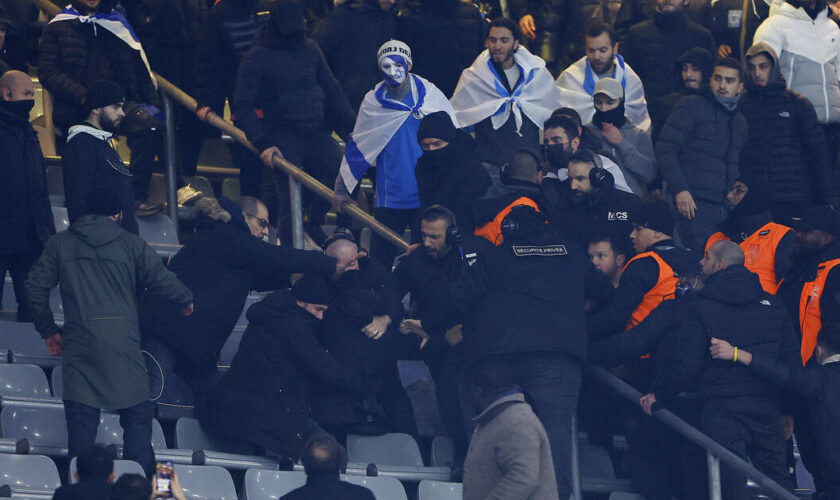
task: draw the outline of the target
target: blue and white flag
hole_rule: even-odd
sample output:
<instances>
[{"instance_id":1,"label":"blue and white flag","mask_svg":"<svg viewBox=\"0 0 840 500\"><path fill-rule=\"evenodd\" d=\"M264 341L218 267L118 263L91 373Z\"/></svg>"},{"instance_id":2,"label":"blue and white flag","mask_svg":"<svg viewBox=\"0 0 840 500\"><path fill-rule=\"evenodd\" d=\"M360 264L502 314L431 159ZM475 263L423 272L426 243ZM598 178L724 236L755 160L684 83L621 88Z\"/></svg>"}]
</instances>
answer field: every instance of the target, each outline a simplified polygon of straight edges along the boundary
<instances>
[{"instance_id":1,"label":"blue and white flag","mask_svg":"<svg viewBox=\"0 0 840 500\"><path fill-rule=\"evenodd\" d=\"M404 103L388 98L386 94L387 87L381 82L372 90L367 93L361 105L351 138L348 142L340 168L340 174L348 191L352 192L367 170L375 163L376 159L407 118L412 115L418 119L435 112L444 111L449 114L456 128L460 128L455 112L443 93L433 83L411 73L411 93L415 106L409 106Z\"/></svg>"},{"instance_id":2,"label":"blue and white flag","mask_svg":"<svg viewBox=\"0 0 840 500\"><path fill-rule=\"evenodd\" d=\"M450 101L457 114L458 120L465 126L472 125L490 117L494 130L505 124L512 112L515 119L517 133L522 125L522 112L541 129L553 111L561 107L560 91L554 83L553 78L546 68L544 60L531 54L521 45L514 54L513 59L522 77L511 92L507 91L494 67L488 50L484 50L476 59L471 66L463 71L453 96Z\"/></svg>"},{"instance_id":3,"label":"blue and white flag","mask_svg":"<svg viewBox=\"0 0 840 500\"><path fill-rule=\"evenodd\" d=\"M131 48L139 52L147 70L150 78L157 89L157 84L140 41L127 20L122 14L115 10L105 13L100 13L89 16L83 15L70 5L68 5L57 15L49 23L78 19L82 23L93 23L95 32L97 25L109 31L125 43Z\"/></svg>"},{"instance_id":4,"label":"blue and white flag","mask_svg":"<svg viewBox=\"0 0 840 500\"><path fill-rule=\"evenodd\" d=\"M601 79L591 68L588 58L584 56L564 70L555 82L562 92L562 107L570 107L577 111L584 125L591 122L595 111L593 99L593 94L596 84ZM610 77L621 82L625 95L625 115L633 124L643 130L650 130L651 120L649 116L642 82L633 69L626 63L621 55L616 55L614 59L614 70Z\"/></svg>"}]
</instances>

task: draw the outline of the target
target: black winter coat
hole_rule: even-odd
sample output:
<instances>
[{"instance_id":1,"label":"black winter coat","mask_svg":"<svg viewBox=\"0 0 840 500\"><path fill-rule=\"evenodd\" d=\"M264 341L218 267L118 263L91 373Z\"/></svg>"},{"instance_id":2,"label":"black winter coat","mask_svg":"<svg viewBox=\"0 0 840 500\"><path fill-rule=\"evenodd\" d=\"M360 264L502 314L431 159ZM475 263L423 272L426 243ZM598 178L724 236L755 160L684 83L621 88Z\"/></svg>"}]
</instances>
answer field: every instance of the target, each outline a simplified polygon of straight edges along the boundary
<instances>
[{"instance_id":1,"label":"black winter coat","mask_svg":"<svg viewBox=\"0 0 840 500\"><path fill-rule=\"evenodd\" d=\"M272 290L287 287L289 272L313 273L326 277L335 272L335 260L319 252L298 250L269 244L252 235L236 205L222 197L223 207L230 212L232 219L227 223L212 221L204 217L197 220L198 231L172 259L170 269L194 294L195 313L185 318L178 306L157 300L146 295L141 298L141 330L144 335L152 334L175 347L184 355L198 364L215 367L218 354L239 318L250 290Z\"/></svg>"},{"instance_id":2,"label":"black winter coat","mask_svg":"<svg viewBox=\"0 0 840 500\"><path fill-rule=\"evenodd\" d=\"M333 72L340 83L354 110L358 110L366 93L371 90L382 79L376 56L377 51L383 43L396 37L396 18L394 8L387 12L381 10L376 0L351 0L336 7L317 27L312 37L322 50Z\"/></svg>"},{"instance_id":3,"label":"black winter coat","mask_svg":"<svg viewBox=\"0 0 840 500\"><path fill-rule=\"evenodd\" d=\"M795 326L798 335L801 339L799 314L801 294L805 283L814 280L820 264L827 261L840 258L840 240L836 240L813 255L798 254L795 258L793 266L780 286L777 296L787 307L791 320ZM828 274L820 300L821 319L823 324L840 322L840 268L836 267Z\"/></svg>"},{"instance_id":4,"label":"black winter coat","mask_svg":"<svg viewBox=\"0 0 840 500\"><path fill-rule=\"evenodd\" d=\"M788 366L794 366L801 358L792 325L783 306L772 296L762 290L757 276L742 266L731 266L710 276L692 299L681 323L681 355L676 356L675 376L678 380L689 381L699 380L698 396L702 399L711 399L753 396L776 398L779 392L774 384L758 376L746 366L727 360L714 360L708 355L711 337L725 340L732 345L756 355L783 362Z\"/></svg>"},{"instance_id":5,"label":"black winter coat","mask_svg":"<svg viewBox=\"0 0 840 500\"><path fill-rule=\"evenodd\" d=\"M463 334L467 366L471 366L494 354L535 352L540 351L564 353L583 360L586 355L586 330L584 316L584 296L586 260L580 247L558 237L547 227L510 239L483 253L477 263L469 268L464 277L454 283L446 290L445 301L449 305L430 312L424 319L424 326L434 330L447 323L452 316L472 315Z\"/></svg>"},{"instance_id":6,"label":"black winter coat","mask_svg":"<svg viewBox=\"0 0 840 500\"><path fill-rule=\"evenodd\" d=\"M422 9L429 4L436 6L437 2L420 2L420 10L397 18L397 34L411 48L413 64L411 72L427 79L436 85L447 97L451 97L464 68L469 67L484 47L486 23L475 5L457 0L450 0L445 7L437 10L432 8Z\"/></svg>"},{"instance_id":7,"label":"black winter coat","mask_svg":"<svg viewBox=\"0 0 840 500\"><path fill-rule=\"evenodd\" d=\"M106 141L85 132L76 133L67 143L62 153L62 172L66 203L70 224L74 222L80 217L88 213L85 205L88 193L95 187L106 188L121 200L123 218L121 226L126 230L134 234L140 234L135 215L135 205L131 179L132 174L124 164L118 152Z\"/></svg>"},{"instance_id":8,"label":"black winter coat","mask_svg":"<svg viewBox=\"0 0 840 500\"><path fill-rule=\"evenodd\" d=\"M273 145L272 134L279 129L291 129L304 134L321 130L337 130L342 137L347 137L355 123L355 116L344 93L332 73L317 45L312 41L303 37L295 38L275 34L265 26L258 34L254 45L243 57L237 78L235 99L232 108L236 125L244 130L249 140L261 151ZM261 109L263 118L258 114L257 109Z\"/></svg>"},{"instance_id":9,"label":"black winter coat","mask_svg":"<svg viewBox=\"0 0 840 500\"><path fill-rule=\"evenodd\" d=\"M681 79L675 77L673 70L676 60L689 49L695 47L703 48L716 55L716 47L711 34L707 29L687 19L684 13L664 15L655 11L653 18L632 26L628 29L626 40L620 48L627 62L636 72L644 83L645 96L649 103L665 95L680 90L683 86Z\"/></svg>"},{"instance_id":10,"label":"black winter coat","mask_svg":"<svg viewBox=\"0 0 840 500\"><path fill-rule=\"evenodd\" d=\"M747 138L747 122L738 110L730 112L717 101L709 89L705 88L701 93L684 97L678 101L662 130L655 148L657 162L672 195L688 190L694 198L714 203L723 203L726 194L738 176L738 165L741 151Z\"/></svg>"},{"instance_id":11,"label":"black winter coat","mask_svg":"<svg viewBox=\"0 0 840 500\"><path fill-rule=\"evenodd\" d=\"M305 485L288 493L280 498L283 500L314 500L333 499L354 500L375 500L373 493L368 489L362 486L353 484L343 481L336 475L319 474L314 476L308 475Z\"/></svg>"},{"instance_id":12,"label":"black winter coat","mask_svg":"<svg viewBox=\"0 0 840 500\"><path fill-rule=\"evenodd\" d=\"M435 151L424 151L418 160L415 169L421 208L436 204L441 204L452 210L463 232L471 233L474 228L469 222L472 208L476 201L486 193L491 184L491 179L477 157L475 142L470 135L459 131L456 139L446 147Z\"/></svg>"},{"instance_id":13,"label":"black winter coat","mask_svg":"<svg viewBox=\"0 0 840 500\"><path fill-rule=\"evenodd\" d=\"M0 107L0 179L0 254L39 254L49 237L56 233L49 201L43 158L37 135L28 120L15 115Z\"/></svg>"},{"instance_id":14,"label":"black winter coat","mask_svg":"<svg viewBox=\"0 0 840 500\"><path fill-rule=\"evenodd\" d=\"M42 34L38 71L41 84L52 94L54 110L53 119L58 126L63 128L86 119L83 106L88 84L98 80L111 80L125 88L127 101L150 104L160 107L160 99L139 54L110 32L91 23L82 23L76 19L49 23Z\"/></svg>"},{"instance_id":15,"label":"black winter coat","mask_svg":"<svg viewBox=\"0 0 840 500\"><path fill-rule=\"evenodd\" d=\"M214 5L211 10L204 15L201 24L196 52L193 94L198 102L198 107L209 106L219 115L223 110L226 98L233 102L235 94L235 86L239 65L243 56L252 46L258 30L262 23L254 11L256 6L253 0L222 0Z\"/></svg>"},{"instance_id":16,"label":"black winter coat","mask_svg":"<svg viewBox=\"0 0 840 500\"><path fill-rule=\"evenodd\" d=\"M749 91L741 98L740 109L748 125L748 139L740 156L740 173L747 185L760 183L765 186L771 203L790 202L808 204L827 204L833 202L837 196L831 169L832 164L826 140L813 106L804 96L786 88L782 81L769 84L765 87L750 86Z\"/></svg>"},{"instance_id":17,"label":"black winter coat","mask_svg":"<svg viewBox=\"0 0 840 500\"><path fill-rule=\"evenodd\" d=\"M367 395L369 387L362 373L339 362L319 344L316 337L317 319L298 305L289 290L281 290L271 294L247 310L249 323L230 368L214 389L206 404L199 407L199 416L207 428L296 459L307 437L306 432L309 420L309 404L312 381L361 397Z\"/></svg>"},{"instance_id":18,"label":"black winter coat","mask_svg":"<svg viewBox=\"0 0 840 500\"><path fill-rule=\"evenodd\" d=\"M523 180L502 178L501 184L490 187L482 198L476 201L471 212L472 219L464 223L468 226L479 227L493 220L500 212L517 199L521 197L529 198L541 206L541 193L539 185Z\"/></svg>"}]
</instances>

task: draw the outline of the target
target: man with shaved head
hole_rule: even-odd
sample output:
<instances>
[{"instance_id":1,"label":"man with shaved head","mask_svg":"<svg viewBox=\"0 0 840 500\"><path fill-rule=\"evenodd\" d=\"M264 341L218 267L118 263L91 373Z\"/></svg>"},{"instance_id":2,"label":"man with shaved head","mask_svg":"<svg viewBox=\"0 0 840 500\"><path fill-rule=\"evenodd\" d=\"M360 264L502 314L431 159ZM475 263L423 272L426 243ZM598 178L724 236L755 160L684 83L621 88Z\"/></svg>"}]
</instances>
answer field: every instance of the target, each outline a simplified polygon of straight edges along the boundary
<instances>
[{"instance_id":1,"label":"man with shaved head","mask_svg":"<svg viewBox=\"0 0 840 500\"><path fill-rule=\"evenodd\" d=\"M18 321L31 321L24 289L24 282L31 268L38 259L45 243L55 231L48 195L42 154L36 133L29 122L29 113L34 104L34 87L29 75L13 69L0 76L0 179L0 269L0 278L8 270L13 280L15 295L18 305Z\"/></svg>"}]
</instances>

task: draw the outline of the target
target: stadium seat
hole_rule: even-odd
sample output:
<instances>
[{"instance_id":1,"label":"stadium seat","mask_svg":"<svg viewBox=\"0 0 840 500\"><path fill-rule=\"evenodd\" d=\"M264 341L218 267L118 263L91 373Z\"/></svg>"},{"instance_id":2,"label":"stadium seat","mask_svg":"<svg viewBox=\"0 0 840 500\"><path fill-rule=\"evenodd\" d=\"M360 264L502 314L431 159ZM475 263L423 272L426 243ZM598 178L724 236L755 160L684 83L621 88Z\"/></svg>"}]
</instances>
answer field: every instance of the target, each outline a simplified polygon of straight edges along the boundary
<instances>
[{"instance_id":1,"label":"stadium seat","mask_svg":"<svg viewBox=\"0 0 840 500\"><path fill-rule=\"evenodd\" d=\"M121 448L123 444L123 430L119 422L120 417L116 414L103 412L100 416L100 423L97 430L96 443L104 446L115 445ZM156 419L153 419L152 426L152 447L156 450L166 450L167 446L161 425Z\"/></svg>"},{"instance_id":2,"label":"stadium seat","mask_svg":"<svg viewBox=\"0 0 840 500\"><path fill-rule=\"evenodd\" d=\"M160 256L173 256L181 247L177 234L177 230L173 222L167 215L159 214L147 217L136 217L139 228L139 234Z\"/></svg>"},{"instance_id":3,"label":"stadium seat","mask_svg":"<svg viewBox=\"0 0 840 500\"><path fill-rule=\"evenodd\" d=\"M44 341L35 329L33 323L22 323L7 321L0 321L0 353L9 352L8 358L9 362L16 363L32 364L43 367L53 367L61 364L61 357L54 357L49 355Z\"/></svg>"},{"instance_id":4,"label":"stadium seat","mask_svg":"<svg viewBox=\"0 0 840 500\"><path fill-rule=\"evenodd\" d=\"M28 398L51 398L51 395L46 377L42 369L37 366L22 364L0 364L0 396L10 396Z\"/></svg>"},{"instance_id":5,"label":"stadium seat","mask_svg":"<svg viewBox=\"0 0 840 500\"><path fill-rule=\"evenodd\" d=\"M6 485L10 487L13 497L22 497L28 494L35 496L51 495L61 484L58 472L54 463L49 457L38 455L10 455L0 454L0 486Z\"/></svg>"},{"instance_id":6,"label":"stadium seat","mask_svg":"<svg viewBox=\"0 0 840 500\"><path fill-rule=\"evenodd\" d=\"M62 399L63 395L63 369L60 365L53 368L51 375L51 381L52 393L53 397L58 399Z\"/></svg>"},{"instance_id":7,"label":"stadium seat","mask_svg":"<svg viewBox=\"0 0 840 500\"><path fill-rule=\"evenodd\" d=\"M16 299L14 294L12 278L7 274L3 274L2 293L2 298L0 301L0 310L8 311L12 311L16 310Z\"/></svg>"},{"instance_id":8,"label":"stadium seat","mask_svg":"<svg viewBox=\"0 0 840 500\"><path fill-rule=\"evenodd\" d=\"M446 436L436 436L432 441L431 446L430 461L432 467L449 466L454 462L454 457L455 453L454 449L454 445L451 439Z\"/></svg>"},{"instance_id":9,"label":"stadium seat","mask_svg":"<svg viewBox=\"0 0 840 500\"><path fill-rule=\"evenodd\" d=\"M239 179L234 177L228 177L223 179L222 186L222 195L230 199L235 202L238 201L241 196L241 191Z\"/></svg>"},{"instance_id":10,"label":"stadium seat","mask_svg":"<svg viewBox=\"0 0 840 500\"><path fill-rule=\"evenodd\" d=\"M609 497L609 500L645 500L644 496L633 493L625 492L612 492Z\"/></svg>"},{"instance_id":11,"label":"stadium seat","mask_svg":"<svg viewBox=\"0 0 840 500\"><path fill-rule=\"evenodd\" d=\"M402 433L391 433L380 436L363 436L351 434L347 436L347 446L348 458L350 462L373 463L380 465L386 465L408 467L425 467L419 447L412 436Z\"/></svg>"},{"instance_id":12,"label":"stadium seat","mask_svg":"<svg viewBox=\"0 0 840 500\"><path fill-rule=\"evenodd\" d=\"M304 472L300 471L274 471L255 469L247 469L244 481L245 500L275 500L291 491L304 485L306 481L306 476Z\"/></svg>"},{"instance_id":13,"label":"stadium seat","mask_svg":"<svg viewBox=\"0 0 840 500\"><path fill-rule=\"evenodd\" d=\"M214 435L205 431L198 420L193 418L179 418L176 424L175 435L176 445L179 449L194 450L193 463L199 465L216 465L231 470L266 469L277 470L279 466L278 462L261 456L254 455L255 451L253 446L248 443L229 438Z\"/></svg>"},{"instance_id":14,"label":"stadium seat","mask_svg":"<svg viewBox=\"0 0 840 500\"><path fill-rule=\"evenodd\" d=\"M405 489L399 481L391 477L371 477L348 475L341 475L342 479L348 482L362 486L372 491L376 500L407 500L407 496Z\"/></svg>"},{"instance_id":15,"label":"stadium seat","mask_svg":"<svg viewBox=\"0 0 840 500\"><path fill-rule=\"evenodd\" d=\"M140 465L136 462L129 460L114 460L114 480L118 479L121 475L129 473L130 474L139 474L145 477L145 473ZM70 484L74 484L78 482L75 475L77 469L76 462L76 456L70 461L69 472L69 480Z\"/></svg>"},{"instance_id":16,"label":"stadium seat","mask_svg":"<svg viewBox=\"0 0 840 500\"><path fill-rule=\"evenodd\" d=\"M50 203L54 207L65 207L65 193L63 179L62 166L53 165L46 168L46 180Z\"/></svg>"},{"instance_id":17,"label":"stadium seat","mask_svg":"<svg viewBox=\"0 0 840 500\"><path fill-rule=\"evenodd\" d=\"M51 206L56 232L61 232L67 230L70 224L67 209L63 207L55 206Z\"/></svg>"},{"instance_id":18,"label":"stadium seat","mask_svg":"<svg viewBox=\"0 0 840 500\"><path fill-rule=\"evenodd\" d=\"M601 447L592 445L582 445L579 451L580 469L582 477L604 479L616 479L614 466L607 450Z\"/></svg>"},{"instance_id":19,"label":"stadium seat","mask_svg":"<svg viewBox=\"0 0 840 500\"><path fill-rule=\"evenodd\" d=\"M174 469L186 497L192 500L237 500L237 495L233 481L229 472L222 467L214 466L196 466L180 464L175 464Z\"/></svg>"},{"instance_id":20,"label":"stadium seat","mask_svg":"<svg viewBox=\"0 0 840 500\"><path fill-rule=\"evenodd\" d=\"M10 407L0 408L0 435L6 438L28 439L31 446L31 453L52 456L67 456L67 433L64 412L61 406L43 408L39 407Z\"/></svg>"},{"instance_id":21,"label":"stadium seat","mask_svg":"<svg viewBox=\"0 0 840 500\"><path fill-rule=\"evenodd\" d=\"M425 480L419 483L418 490L418 500L461 500L463 493L463 488L461 483L442 482Z\"/></svg>"}]
</instances>

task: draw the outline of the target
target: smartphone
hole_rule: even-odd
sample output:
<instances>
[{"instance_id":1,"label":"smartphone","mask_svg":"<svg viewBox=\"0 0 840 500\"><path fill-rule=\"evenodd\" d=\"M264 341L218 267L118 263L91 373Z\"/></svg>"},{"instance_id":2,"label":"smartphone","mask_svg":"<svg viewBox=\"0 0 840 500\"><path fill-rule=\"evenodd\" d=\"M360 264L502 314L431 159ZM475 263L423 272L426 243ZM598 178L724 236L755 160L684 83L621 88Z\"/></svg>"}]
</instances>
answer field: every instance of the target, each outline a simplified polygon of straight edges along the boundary
<instances>
[{"instance_id":1,"label":"smartphone","mask_svg":"<svg viewBox=\"0 0 840 500\"><path fill-rule=\"evenodd\" d=\"M165 461L156 463L156 473L155 496L167 498L171 497L171 482L174 472L173 463L170 461Z\"/></svg>"}]
</instances>

